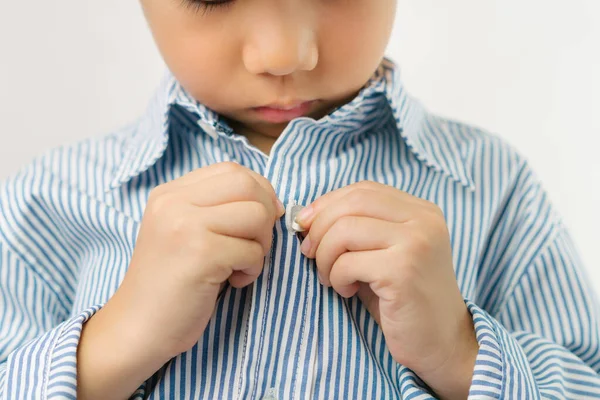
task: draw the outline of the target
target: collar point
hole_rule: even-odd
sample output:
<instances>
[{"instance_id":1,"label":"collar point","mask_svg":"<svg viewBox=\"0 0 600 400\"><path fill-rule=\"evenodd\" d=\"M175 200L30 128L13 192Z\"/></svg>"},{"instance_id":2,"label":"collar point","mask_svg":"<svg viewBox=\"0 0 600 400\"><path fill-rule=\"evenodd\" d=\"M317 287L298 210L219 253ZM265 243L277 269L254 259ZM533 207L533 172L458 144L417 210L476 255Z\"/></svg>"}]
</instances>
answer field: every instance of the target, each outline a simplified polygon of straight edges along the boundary
<instances>
[{"instance_id":1,"label":"collar point","mask_svg":"<svg viewBox=\"0 0 600 400\"><path fill-rule=\"evenodd\" d=\"M449 174L452 179L458 183L459 183L466 189L470 192L475 192L477 188L473 179L467 171L465 169L458 171L449 171L445 174Z\"/></svg>"},{"instance_id":2,"label":"collar point","mask_svg":"<svg viewBox=\"0 0 600 400\"><path fill-rule=\"evenodd\" d=\"M441 168L436 166L437 171L444 174L455 182L459 184L464 188L473 194L477 189L477 188L473 180L470 176L466 175L459 175L453 172L447 171Z\"/></svg>"},{"instance_id":3,"label":"collar point","mask_svg":"<svg viewBox=\"0 0 600 400\"><path fill-rule=\"evenodd\" d=\"M470 193L475 193L477 189L477 188L474 183L475 182L470 181L468 183L467 181L464 185Z\"/></svg>"}]
</instances>

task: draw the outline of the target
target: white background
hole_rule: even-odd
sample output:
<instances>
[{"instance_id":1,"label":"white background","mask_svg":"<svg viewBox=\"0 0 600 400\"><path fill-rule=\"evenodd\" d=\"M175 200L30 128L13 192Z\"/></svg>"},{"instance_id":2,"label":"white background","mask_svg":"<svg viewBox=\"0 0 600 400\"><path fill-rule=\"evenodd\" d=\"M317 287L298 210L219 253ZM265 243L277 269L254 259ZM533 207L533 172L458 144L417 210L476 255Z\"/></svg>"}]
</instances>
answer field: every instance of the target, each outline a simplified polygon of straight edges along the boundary
<instances>
[{"instance_id":1,"label":"white background","mask_svg":"<svg viewBox=\"0 0 600 400\"><path fill-rule=\"evenodd\" d=\"M398 19L388 54L401 65L406 87L434 112L486 128L502 136L526 155L540 176L574 236L594 284L600 294L600 124L600 0L399 0ZM132 120L142 112L162 74L164 66L150 36L136 1L29 0L25 1L0 1L0 180L46 149L87 137L105 134Z\"/></svg>"}]
</instances>

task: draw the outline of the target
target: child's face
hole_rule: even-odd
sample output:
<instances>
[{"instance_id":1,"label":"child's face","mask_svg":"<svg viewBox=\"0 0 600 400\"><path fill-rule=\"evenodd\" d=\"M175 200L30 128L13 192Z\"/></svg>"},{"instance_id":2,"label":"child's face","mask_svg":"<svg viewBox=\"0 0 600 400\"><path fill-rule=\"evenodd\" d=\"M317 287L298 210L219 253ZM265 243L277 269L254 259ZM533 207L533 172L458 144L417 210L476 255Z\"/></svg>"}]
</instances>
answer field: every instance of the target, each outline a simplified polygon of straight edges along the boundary
<instances>
[{"instance_id":1,"label":"child's face","mask_svg":"<svg viewBox=\"0 0 600 400\"><path fill-rule=\"evenodd\" d=\"M197 0L141 0L145 15L164 60L180 83L200 102L228 118L242 130L277 137L294 116L268 113L256 107L272 106L287 107L307 102L294 110L314 118L320 118L336 107L352 99L378 67L388 42L395 16L396 0L235 0L219 5L220 0L208 0L204 3Z\"/></svg>"}]
</instances>

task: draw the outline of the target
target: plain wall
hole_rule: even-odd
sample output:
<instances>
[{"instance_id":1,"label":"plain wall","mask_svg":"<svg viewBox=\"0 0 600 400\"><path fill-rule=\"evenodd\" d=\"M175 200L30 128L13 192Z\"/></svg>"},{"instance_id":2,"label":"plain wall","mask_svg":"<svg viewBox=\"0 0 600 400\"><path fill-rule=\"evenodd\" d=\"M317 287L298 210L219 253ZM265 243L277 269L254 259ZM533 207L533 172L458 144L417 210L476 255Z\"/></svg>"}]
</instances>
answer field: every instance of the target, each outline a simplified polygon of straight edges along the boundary
<instances>
[{"instance_id":1,"label":"plain wall","mask_svg":"<svg viewBox=\"0 0 600 400\"><path fill-rule=\"evenodd\" d=\"M600 2L596 0L453 0L399 0L397 23L388 53L400 64L406 87L434 112L486 128L508 140L530 160L571 230L595 286L600 291L600 175ZM144 109L165 68L156 49L136 1L108 0L97 2L76 0L48 1L0 1L0 180L47 149L87 137L105 134L135 119Z\"/></svg>"}]
</instances>

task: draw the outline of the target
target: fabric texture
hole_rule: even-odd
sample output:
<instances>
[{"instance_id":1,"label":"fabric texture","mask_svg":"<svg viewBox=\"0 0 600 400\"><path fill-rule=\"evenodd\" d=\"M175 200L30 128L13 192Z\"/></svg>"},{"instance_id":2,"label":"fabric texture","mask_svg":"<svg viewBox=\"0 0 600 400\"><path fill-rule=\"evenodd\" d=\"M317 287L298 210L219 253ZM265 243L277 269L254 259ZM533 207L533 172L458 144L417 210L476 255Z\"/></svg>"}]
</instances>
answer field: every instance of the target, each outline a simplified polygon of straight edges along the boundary
<instances>
[{"instance_id":1,"label":"fabric texture","mask_svg":"<svg viewBox=\"0 0 600 400\"><path fill-rule=\"evenodd\" d=\"M49 150L0 185L0 399L72 399L76 397L77 346L83 324L108 301L123 279L132 255L150 190L197 168L232 160L267 177L285 206L295 202L305 206L324 194L362 180L378 181L435 203L444 211L450 233L457 281L473 318L480 347L470 389L470 399L600 398L599 307L568 232L528 162L498 137L474 127L435 116L406 93L393 62L386 60L355 99L320 120L302 117L291 122L267 156L234 131L219 116L194 100L168 71L144 115L118 132ZM344 299L318 282L314 262L301 255L299 241L283 218L275 224L273 249L257 282L244 289L227 288L219 298L214 316L196 346L172 359L133 394L132 399L429 399L435 396L413 372L392 360L380 329L357 298Z\"/></svg>"}]
</instances>

